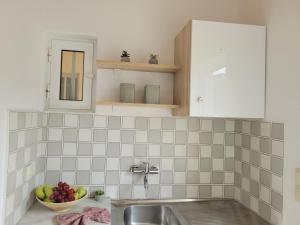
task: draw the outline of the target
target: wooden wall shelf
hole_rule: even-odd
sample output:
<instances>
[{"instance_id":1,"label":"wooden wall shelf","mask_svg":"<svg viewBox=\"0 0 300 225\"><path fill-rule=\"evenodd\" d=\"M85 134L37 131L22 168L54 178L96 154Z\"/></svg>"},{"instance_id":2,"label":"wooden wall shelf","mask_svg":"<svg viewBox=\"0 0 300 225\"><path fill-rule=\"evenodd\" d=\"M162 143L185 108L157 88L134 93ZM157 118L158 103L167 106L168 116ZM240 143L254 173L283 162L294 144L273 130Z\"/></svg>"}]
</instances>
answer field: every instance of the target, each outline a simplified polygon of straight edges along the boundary
<instances>
[{"instance_id":1,"label":"wooden wall shelf","mask_svg":"<svg viewBox=\"0 0 300 225\"><path fill-rule=\"evenodd\" d=\"M105 105L116 106L133 107L140 107L153 108L170 109L174 109L179 107L178 105L164 104L154 104L136 103L124 103L120 102L104 101L97 101L97 105Z\"/></svg>"},{"instance_id":2,"label":"wooden wall shelf","mask_svg":"<svg viewBox=\"0 0 300 225\"><path fill-rule=\"evenodd\" d=\"M97 60L97 68L108 69L115 69L128 70L139 71L150 72L169 73L174 73L180 69L179 67L175 65L159 64L149 64L145 63L129 62L124 62L108 60Z\"/></svg>"}]
</instances>

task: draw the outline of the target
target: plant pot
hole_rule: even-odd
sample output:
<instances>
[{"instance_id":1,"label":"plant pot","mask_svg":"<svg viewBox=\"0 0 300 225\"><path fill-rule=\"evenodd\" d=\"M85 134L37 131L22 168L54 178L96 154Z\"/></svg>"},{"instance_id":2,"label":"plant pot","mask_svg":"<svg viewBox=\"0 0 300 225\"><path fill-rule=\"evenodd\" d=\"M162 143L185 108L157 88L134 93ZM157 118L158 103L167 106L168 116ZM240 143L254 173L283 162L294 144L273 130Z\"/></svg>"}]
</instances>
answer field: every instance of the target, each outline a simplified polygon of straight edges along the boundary
<instances>
[{"instance_id":1,"label":"plant pot","mask_svg":"<svg viewBox=\"0 0 300 225\"><path fill-rule=\"evenodd\" d=\"M130 62L130 57L121 57L121 61L124 62Z\"/></svg>"},{"instance_id":2,"label":"plant pot","mask_svg":"<svg viewBox=\"0 0 300 225\"><path fill-rule=\"evenodd\" d=\"M158 59L156 58L150 58L149 60L149 64L158 64Z\"/></svg>"},{"instance_id":3,"label":"plant pot","mask_svg":"<svg viewBox=\"0 0 300 225\"><path fill-rule=\"evenodd\" d=\"M101 201L106 198L105 197L104 195L95 195L95 200L100 202Z\"/></svg>"}]
</instances>

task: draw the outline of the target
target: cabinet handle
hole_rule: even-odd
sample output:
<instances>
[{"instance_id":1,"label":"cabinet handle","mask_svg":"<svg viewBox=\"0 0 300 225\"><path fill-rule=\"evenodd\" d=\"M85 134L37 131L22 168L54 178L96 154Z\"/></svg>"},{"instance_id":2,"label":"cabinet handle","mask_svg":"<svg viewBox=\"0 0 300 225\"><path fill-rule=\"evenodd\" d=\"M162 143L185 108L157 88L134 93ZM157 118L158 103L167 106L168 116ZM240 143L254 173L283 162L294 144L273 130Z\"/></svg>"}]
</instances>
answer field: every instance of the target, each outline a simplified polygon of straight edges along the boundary
<instances>
[{"instance_id":1,"label":"cabinet handle","mask_svg":"<svg viewBox=\"0 0 300 225\"><path fill-rule=\"evenodd\" d=\"M196 99L196 102L200 103L198 102L203 102L204 100L204 98L200 96L199 95Z\"/></svg>"}]
</instances>

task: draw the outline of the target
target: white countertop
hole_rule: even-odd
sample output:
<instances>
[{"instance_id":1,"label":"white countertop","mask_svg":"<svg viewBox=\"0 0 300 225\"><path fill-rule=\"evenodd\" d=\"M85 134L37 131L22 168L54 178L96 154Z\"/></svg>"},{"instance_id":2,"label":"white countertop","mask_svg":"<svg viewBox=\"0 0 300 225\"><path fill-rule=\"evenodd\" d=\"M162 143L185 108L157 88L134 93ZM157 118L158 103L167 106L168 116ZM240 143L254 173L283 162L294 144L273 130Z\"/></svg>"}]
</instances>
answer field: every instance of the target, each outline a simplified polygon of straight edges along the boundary
<instances>
[{"instance_id":1,"label":"white countertop","mask_svg":"<svg viewBox=\"0 0 300 225\"><path fill-rule=\"evenodd\" d=\"M98 202L93 199L85 199L78 203L78 205L74 206L70 211L62 213L55 212L50 209L47 208L40 204L41 203L36 202L30 209L23 217L19 222L18 225L55 225L59 224L56 221L55 216L61 214L69 213L74 212L82 212L84 207L95 207L104 208L108 209L111 214L111 201L109 198L105 198L100 202ZM104 225L104 223L100 223L92 222L89 224L94 225ZM109 225L111 224L107 224L105 225Z\"/></svg>"}]
</instances>

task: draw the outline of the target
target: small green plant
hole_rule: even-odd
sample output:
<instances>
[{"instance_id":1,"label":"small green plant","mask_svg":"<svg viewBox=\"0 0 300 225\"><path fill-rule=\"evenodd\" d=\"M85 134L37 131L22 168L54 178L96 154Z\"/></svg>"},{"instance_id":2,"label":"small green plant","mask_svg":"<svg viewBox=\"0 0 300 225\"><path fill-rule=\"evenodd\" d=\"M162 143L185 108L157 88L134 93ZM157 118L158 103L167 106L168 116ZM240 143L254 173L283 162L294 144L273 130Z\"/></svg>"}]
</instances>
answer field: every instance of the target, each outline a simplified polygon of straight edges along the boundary
<instances>
[{"instance_id":1,"label":"small green plant","mask_svg":"<svg viewBox=\"0 0 300 225\"><path fill-rule=\"evenodd\" d=\"M130 54L125 50L123 50L121 57L130 57Z\"/></svg>"},{"instance_id":2,"label":"small green plant","mask_svg":"<svg viewBox=\"0 0 300 225\"><path fill-rule=\"evenodd\" d=\"M98 191L95 191L95 196L100 196L104 195L104 191L100 190L96 190Z\"/></svg>"},{"instance_id":3,"label":"small green plant","mask_svg":"<svg viewBox=\"0 0 300 225\"><path fill-rule=\"evenodd\" d=\"M157 59L158 57L158 55L156 54L152 54L154 53L150 54L150 58L153 59Z\"/></svg>"}]
</instances>

